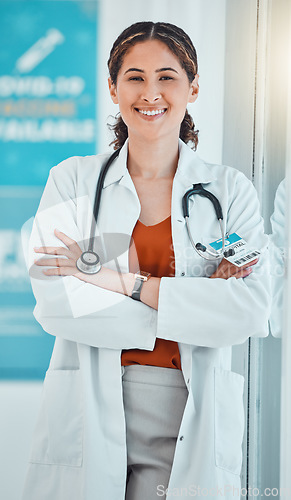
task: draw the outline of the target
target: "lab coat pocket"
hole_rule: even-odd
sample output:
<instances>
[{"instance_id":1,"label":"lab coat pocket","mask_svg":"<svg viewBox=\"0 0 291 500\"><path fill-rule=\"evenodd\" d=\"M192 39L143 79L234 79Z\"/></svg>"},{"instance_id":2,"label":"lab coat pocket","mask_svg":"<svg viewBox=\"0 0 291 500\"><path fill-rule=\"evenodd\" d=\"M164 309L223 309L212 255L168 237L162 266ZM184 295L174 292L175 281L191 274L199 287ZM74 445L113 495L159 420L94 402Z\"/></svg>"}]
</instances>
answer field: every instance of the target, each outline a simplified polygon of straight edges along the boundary
<instances>
[{"instance_id":1,"label":"lab coat pocket","mask_svg":"<svg viewBox=\"0 0 291 500\"><path fill-rule=\"evenodd\" d=\"M30 463L36 463L56 465L81 466L82 462L83 442L83 422L82 399L81 375L80 370L48 370L44 381L41 405L34 433L33 443L30 458Z\"/></svg>"},{"instance_id":2,"label":"lab coat pocket","mask_svg":"<svg viewBox=\"0 0 291 500\"><path fill-rule=\"evenodd\" d=\"M235 474L240 474L242 461L242 443L244 431L244 410L243 401L244 377L234 372L215 367L215 460L216 466Z\"/></svg>"}]
</instances>

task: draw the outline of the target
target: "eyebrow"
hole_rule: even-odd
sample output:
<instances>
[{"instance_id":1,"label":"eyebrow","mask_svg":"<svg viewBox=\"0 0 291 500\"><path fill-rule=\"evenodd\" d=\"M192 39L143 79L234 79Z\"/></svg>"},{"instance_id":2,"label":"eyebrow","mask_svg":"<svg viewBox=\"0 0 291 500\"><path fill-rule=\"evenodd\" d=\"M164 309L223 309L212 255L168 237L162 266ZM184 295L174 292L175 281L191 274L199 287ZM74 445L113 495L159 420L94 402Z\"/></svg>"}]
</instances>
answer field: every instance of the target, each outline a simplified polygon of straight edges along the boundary
<instances>
[{"instance_id":1,"label":"eyebrow","mask_svg":"<svg viewBox=\"0 0 291 500\"><path fill-rule=\"evenodd\" d=\"M178 74L178 72L174 69L170 67L165 67L155 70L156 74L157 73L165 71L172 71ZM144 73L144 70L136 68L129 68L124 74L124 75L131 71L136 72Z\"/></svg>"}]
</instances>

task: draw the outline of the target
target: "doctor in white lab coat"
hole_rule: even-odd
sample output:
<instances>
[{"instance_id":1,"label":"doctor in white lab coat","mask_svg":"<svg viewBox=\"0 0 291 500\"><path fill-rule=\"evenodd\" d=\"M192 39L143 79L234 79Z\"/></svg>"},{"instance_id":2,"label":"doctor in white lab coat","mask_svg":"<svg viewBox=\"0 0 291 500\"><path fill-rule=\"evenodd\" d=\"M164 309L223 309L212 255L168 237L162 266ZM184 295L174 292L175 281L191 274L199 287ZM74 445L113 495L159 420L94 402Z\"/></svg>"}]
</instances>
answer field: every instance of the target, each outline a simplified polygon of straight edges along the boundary
<instances>
[{"instance_id":1,"label":"doctor in white lab coat","mask_svg":"<svg viewBox=\"0 0 291 500\"><path fill-rule=\"evenodd\" d=\"M154 350L156 338L178 342L184 381L189 392L179 431L167 490L161 487L155 498L196 496L228 499L239 498L244 422L243 394L244 378L231 370L231 348L252 336L266 337L270 296L265 235L256 192L250 181L235 168L206 164L181 138L180 127L188 102L194 102L198 94L197 62L191 79L180 55L154 33L171 34L172 39L181 35L181 30L166 24L138 23L125 31L112 49L111 61L116 47L123 47L117 81L109 80L111 98L119 104L121 115L127 126L128 136L117 159L112 164L105 178L96 233L96 250L101 254L102 270L97 274L89 276L77 270L75 261L88 246L95 191L100 169L110 154L70 158L51 169L34 223L29 246L29 264L33 291L36 298L35 317L45 331L56 337L52 358L44 381L42 401L33 440L23 500L121 500L125 499L127 470L126 427L122 391L121 351L127 349ZM206 261L194 251L189 240L182 211L182 196L196 183L201 183L220 200L224 216L224 232L238 234L261 253L259 261L250 269L238 270L219 260ZM140 302L131 298L135 277L128 269L129 240L140 216L151 225L167 215L170 209L175 263L175 277L150 278L143 286ZM194 241L207 244L221 237L220 229L211 202L197 195L191 198L189 223ZM158 197L154 188L159 182L161 187ZM159 116L144 112L159 110ZM187 56L191 55L184 40Z\"/></svg>"}]
</instances>

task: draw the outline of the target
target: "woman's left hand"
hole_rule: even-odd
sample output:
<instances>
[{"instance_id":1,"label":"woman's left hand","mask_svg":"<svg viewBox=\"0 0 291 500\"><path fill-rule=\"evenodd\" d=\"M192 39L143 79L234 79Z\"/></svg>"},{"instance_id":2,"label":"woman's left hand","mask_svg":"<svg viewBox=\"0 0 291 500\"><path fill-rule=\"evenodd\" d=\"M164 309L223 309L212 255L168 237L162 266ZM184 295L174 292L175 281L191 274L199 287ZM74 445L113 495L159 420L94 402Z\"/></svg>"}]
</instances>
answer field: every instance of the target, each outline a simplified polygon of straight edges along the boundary
<instances>
[{"instance_id":1,"label":"woman's left hand","mask_svg":"<svg viewBox=\"0 0 291 500\"><path fill-rule=\"evenodd\" d=\"M77 242L61 232L55 229L54 234L67 246L51 247L35 247L34 251L39 253L62 257L50 258L44 258L42 257L34 262L37 266L51 266L53 267L42 271L47 276L73 276L85 282L119 293L130 296L135 282L135 275L132 273L123 273L112 270L102 266L101 270L97 273L92 275L83 273L76 268L76 263L82 252Z\"/></svg>"},{"instance_id":2,"label":"woman's left hand","mask_svg":"<svg viewBox=\"0 0 291 500\"><path fill-rule=\"evenodd\" d=\"M259 258L257 258L250 262L240 267L240 268L231 263L224 258L223 258L215 272L209 278L214 278L229 279L230 277L234 277L237 279L246 277L250 275L252 271L252 266L258 263Z\"/></svg>"},{"instance_id":3,"label":"woman's left hand","mask_svg":"<svg viewBox=\"0 0 291 500\"><path fill-rule=\"evenodd\" d=\"M82 253L82 251L79 246L75 241L59 230L55 229L54 233L56 237L66 245L66 247L58 246L60 247L35 247L34 250L37 253L59 256L62 258L44 258L42 257L34 262L37 266L52 266L52 269L43 270L43 273L48 276L73 276L81 273L76 266L76 262Z\"/></svg>"}]
</instances>

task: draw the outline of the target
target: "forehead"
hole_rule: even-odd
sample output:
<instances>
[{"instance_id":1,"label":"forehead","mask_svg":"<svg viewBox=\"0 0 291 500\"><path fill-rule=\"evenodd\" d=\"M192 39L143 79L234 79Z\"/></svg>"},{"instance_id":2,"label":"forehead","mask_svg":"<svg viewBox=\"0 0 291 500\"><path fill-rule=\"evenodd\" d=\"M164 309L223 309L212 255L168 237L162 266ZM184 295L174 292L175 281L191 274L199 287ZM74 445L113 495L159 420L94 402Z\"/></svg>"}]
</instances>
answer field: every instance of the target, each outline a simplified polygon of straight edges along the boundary
<instances>
[{"instance_id":1,"label":"forehead","mask_svg":"<svg viewBox=\"0 0 291 500\"><path fill-rule=\"evenodd\" d=\"M158 68L168 66L174 67L177 70L183 70L178 57L170 49L166 44L158 40L147 40L142 42L139 42L129 49L124 56L121 70L133 65L133 67L144 68L145 66L149 66Z\"/></svg>"}]
</instances>

